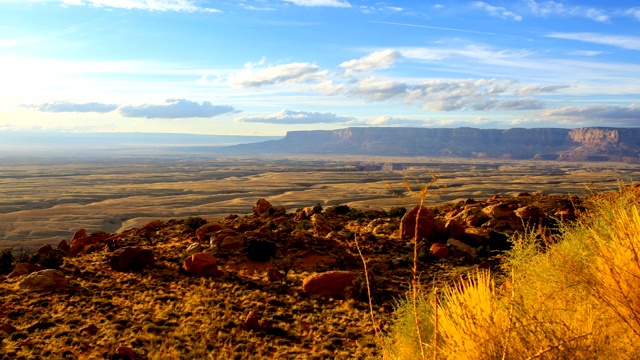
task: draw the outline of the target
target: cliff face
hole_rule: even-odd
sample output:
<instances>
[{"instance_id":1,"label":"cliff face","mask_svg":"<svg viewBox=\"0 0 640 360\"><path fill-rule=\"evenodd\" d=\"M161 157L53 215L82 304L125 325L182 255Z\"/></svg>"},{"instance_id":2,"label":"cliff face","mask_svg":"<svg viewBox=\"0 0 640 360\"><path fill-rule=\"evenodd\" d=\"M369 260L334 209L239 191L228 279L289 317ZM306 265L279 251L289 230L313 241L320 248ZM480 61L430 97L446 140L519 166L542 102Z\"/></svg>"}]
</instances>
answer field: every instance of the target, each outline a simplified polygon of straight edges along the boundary
<instances>
[{"instance_id":1,"label":"cliff face","mask_svg":"<svg viewBox=\"0 0 640 360\"><path fill-rule=\"evenodd\" d=\"M350 154L404 156L420 155L429 156L447 156L497 158L563 160L577 160L582 161L624 158L629 161L637 160L640 150L640 128L583 128L577 129L543 128L529 129L521 128L505 129L447 128L395 128L364 127L334 130L298 131L288 132L285 138L279 140L233 147L234 152L280 154Z\"/></svg>"}]
</instances>

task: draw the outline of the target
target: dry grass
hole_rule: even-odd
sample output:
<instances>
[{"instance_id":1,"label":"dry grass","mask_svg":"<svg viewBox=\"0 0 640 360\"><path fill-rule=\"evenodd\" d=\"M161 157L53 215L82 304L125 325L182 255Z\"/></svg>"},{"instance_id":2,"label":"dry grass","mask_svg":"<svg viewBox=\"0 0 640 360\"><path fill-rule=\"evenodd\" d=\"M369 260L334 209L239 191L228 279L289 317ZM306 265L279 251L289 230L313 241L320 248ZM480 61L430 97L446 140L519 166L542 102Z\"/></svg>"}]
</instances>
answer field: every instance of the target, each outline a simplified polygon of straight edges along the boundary
<instances>
[{"instance_id":1,"label":"dry grass","mask_svg":"<svg viewBox=\"0 0 640 360\"><path fill-rule=\"evenodd\" d=\"M507 279L493 276L487 272L473 272L452 286L445 287L438 297L438 304L434 310L433 299L423 292L419 306L421 318L429 320L421 322L421 331L432 336L424 337L430 356L445 359L634 359L640 356L638 347L640 307L640 262L637 251L640 246L640 219L637 187L627 187L616 196L598 196L593 198L591 208L576 225L563 227L561 235L545 244L540 237L533 233L515 239L515 248L508 254L506 269L510 275ZM411 329L413 306L409 300L400 303L394 328L388 337L385 349L388 358L401 359L422 359L415 329ZM439 340L437 344L432 341L435 333Z\"/></svg>"}]
</instances>

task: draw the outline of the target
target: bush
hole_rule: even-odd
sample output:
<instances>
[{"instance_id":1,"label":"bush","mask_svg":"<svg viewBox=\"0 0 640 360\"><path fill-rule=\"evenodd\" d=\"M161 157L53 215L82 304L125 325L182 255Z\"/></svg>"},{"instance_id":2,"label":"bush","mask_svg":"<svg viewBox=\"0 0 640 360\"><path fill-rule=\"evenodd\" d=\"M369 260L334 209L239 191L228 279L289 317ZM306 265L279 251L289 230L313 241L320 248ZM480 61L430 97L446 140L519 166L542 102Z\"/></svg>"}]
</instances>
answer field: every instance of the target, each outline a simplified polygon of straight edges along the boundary
<instances>
[{"instance_id":1,"label":"bush","mask_svg":"<svg viewBox=\"0 0 640 360\"><path fill-rule=\"evenodd\" d=\"M61 251L55 250L50 251L50 252L42 254L37 253L30 256L29 262L32 263L37 264L41 266L46 269L58 269L63 264L64 260L64 255Z\"/></svg>"},{"instance_id":2,"label":"bush","mask_svg":"<svg viewBox=\"0 0 640 360\"><path fill-rule=\"evenodd\" d=\"M276 245L269 241L261 240L252 240L248 242L247 254L250 260L258 262L268 262L275 253Z\"/></svg>"},{"instance_id":3,"label":"bush","mask_svg":"<svg viewBox=\"0 0 640 360\"><path fill-rule=\"evenodd\" d=\"M204 219L200 217L189 217L185 220L184 225L193 230L196 230L207 223L207 220Z\"/></svg>"},{"instance_id":4,"label":"bush","mask_svg":"<svg viewBox=\"0 0 640 360\"><path fill-rule=\"evenodd\" d=\"M388 213L389 217L395 217L400 218L406 213L407 209L404 207L392 207L389 211Z\"/></svg>"},{"instance_id":5,"label":"bush","mask_svg":"<svg viewBox=\"0 0 640 360\"><path fill-rule=\"evenodd\" d=\"M10 273L13 269L14 258L13 254L13 250L12 248L8 248L3 250L0 252L0 274L5 274Z\"/></svg>"},{"instance_id":6,"label":"bush","mask_svg":"<svg viewBox=\"0 0 640 360\"><path fill-rule=\"evenodd\" d=\"M444 288L438 296L423 293L418 299L418 315L420 326L420 337L424 345L420 345L411 298L401 301L396 311L396 320L385 344L386 357L397 359L418 359L438 357L444 359L492 359L497 358L520 359L595 358L640 359L640 349L637 345L640 328L640 259L637 252L640 247L640 206L635 188L626 188L615 197L605 196L596 198L590 212L574 225L562 225L558 236L542 244L534 233L513 238L514 246L507 254L506 268L511 275L508 279L497 277L487 272L476 272L469 275L469 279Z\"/></svg>"}]
</instances>

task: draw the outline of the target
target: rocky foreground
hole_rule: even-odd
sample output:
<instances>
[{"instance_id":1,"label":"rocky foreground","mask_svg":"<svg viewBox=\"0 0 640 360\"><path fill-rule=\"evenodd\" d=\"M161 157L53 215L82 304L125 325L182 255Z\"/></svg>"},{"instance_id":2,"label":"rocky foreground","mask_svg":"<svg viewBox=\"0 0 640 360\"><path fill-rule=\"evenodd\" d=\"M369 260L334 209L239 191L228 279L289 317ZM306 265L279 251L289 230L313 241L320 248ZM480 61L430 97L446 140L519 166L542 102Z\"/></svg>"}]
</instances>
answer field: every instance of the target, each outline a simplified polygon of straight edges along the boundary
<instances>
[{"instance_id":1,"label":"rocky foreground","mask_svg":"<svg viewBox=\"0 0 640 360\"><path fill-rule=\"evenodd\" d=\"M421 283L425 288L449 281L476 267L500 270L501 252L510 247L509 236L535 228L551 236L559 221L571 221L582 208L583 198L523 193L517 196L464 201L435 207L393 208L388 211L358 210L343 206L311 206L291 213L260 198L249 216L228 215L224 220L209 222L197 217L155 222L117 234L78 230L72 239L53 246L44 244L35 254L18 254L5 251L0 259L0 270L9 274L0 277L0 359L108 358L113 359L238 359L277 358L284 359L367 358L381 354L371 321L362 260L357 251L356 242L368 266L377 329L384 332L392 319L394 302L405 295L411 281L414 239L418 239Z\"/></svg>"}]
</instances>

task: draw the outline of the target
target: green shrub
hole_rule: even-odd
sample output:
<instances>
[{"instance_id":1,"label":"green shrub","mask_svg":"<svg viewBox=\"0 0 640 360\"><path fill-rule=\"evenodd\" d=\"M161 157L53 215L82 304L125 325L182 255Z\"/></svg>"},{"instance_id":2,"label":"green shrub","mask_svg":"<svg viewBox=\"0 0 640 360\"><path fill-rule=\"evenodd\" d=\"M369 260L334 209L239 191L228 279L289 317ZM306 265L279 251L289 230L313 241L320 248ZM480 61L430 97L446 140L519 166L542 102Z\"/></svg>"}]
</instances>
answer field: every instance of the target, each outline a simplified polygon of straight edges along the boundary
<instances>
[{"instance_id":1,"label":"green shrub","mask_svg":"<svg viewBox=\"0 0 640 360\"><path fill-rule=\"evenodd\" d=\"M407 209L404 207L392 207L389 211L388 213L389 217L396 217L400 218L401 217L406 213Z\"/></svg>"},{"instance_id":2,"label":"green shrub","mask_svg":"<svg viewBox=\"0 0 640 360\"><path fill-rule=\"evenodd\" d=\"M196 230L207 223L207 220L204 219L200 217L189 217L184 221L185 226L193 230Z\"/></svg>"},{"instance_id":3,"label":"green shrub","mask_svg":"<svg viewBox=\"0 0 640 360\"><path fill-rule=\"evenodd\" d=\"M0 252L0 274L5 274L10 273L13 269L14 258L13 254L13 250L12 248L8 248L3 250Z\"/></svg>"}]
</instances>

